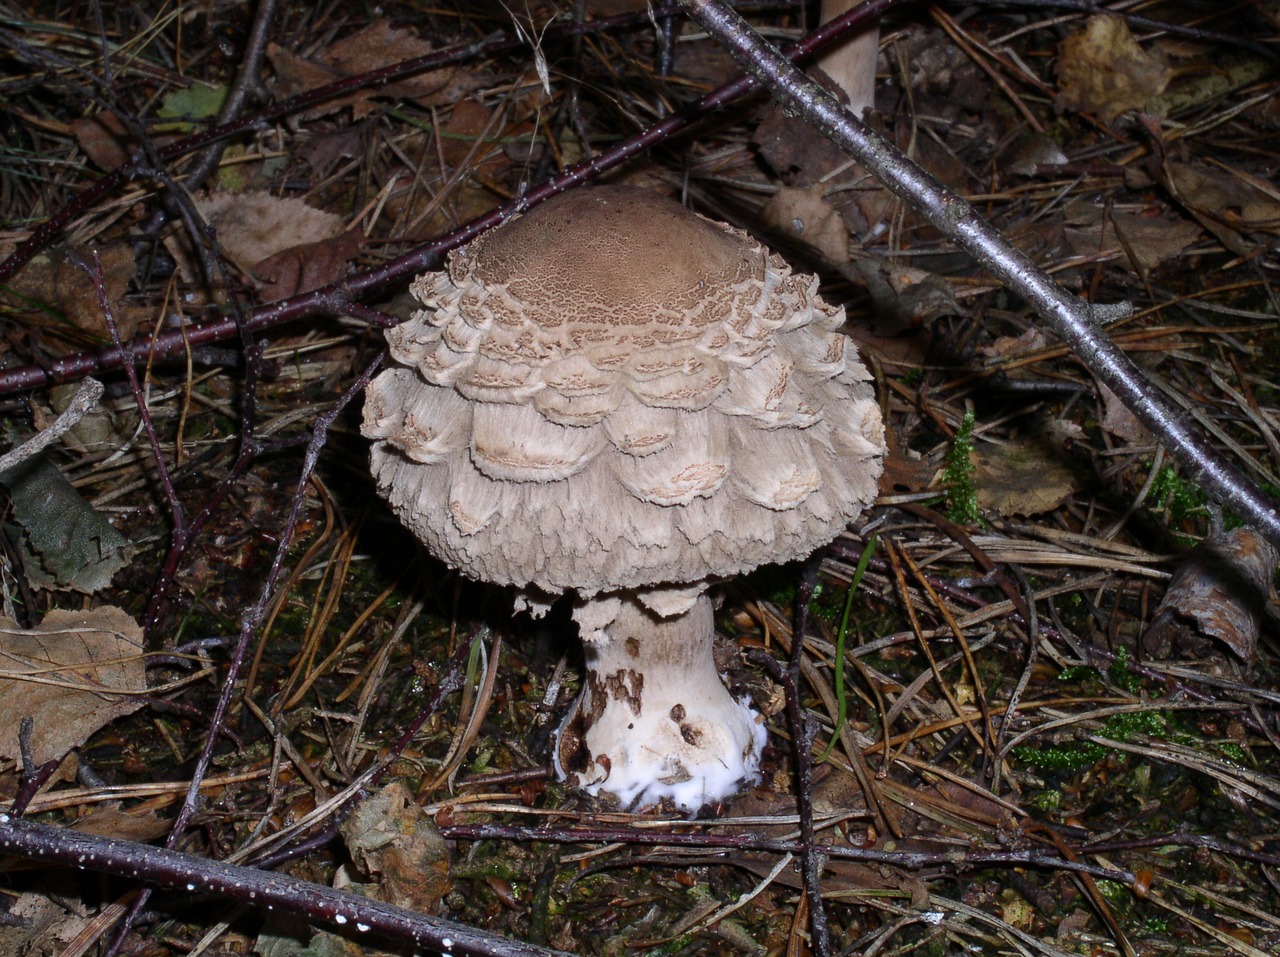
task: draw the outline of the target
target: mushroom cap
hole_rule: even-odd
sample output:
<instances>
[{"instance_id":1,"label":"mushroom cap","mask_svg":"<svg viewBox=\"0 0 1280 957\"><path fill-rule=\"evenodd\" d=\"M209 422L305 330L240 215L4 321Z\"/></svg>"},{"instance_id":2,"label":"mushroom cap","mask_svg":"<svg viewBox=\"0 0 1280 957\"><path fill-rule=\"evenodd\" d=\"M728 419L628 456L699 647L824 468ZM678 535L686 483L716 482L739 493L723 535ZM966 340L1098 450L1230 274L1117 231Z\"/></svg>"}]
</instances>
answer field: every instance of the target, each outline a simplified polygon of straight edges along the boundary
<instances>
[{"instance_id":1,"label":"mushroom cap","mask_svg":"<svg viewBox=\"0 0 1280 957\"><path fill-rule=\"evenodd\" d=\"M436 554L470 577L553 593L687 585L805 556L837 535L874 498L884 450L882 421L865 368L840 328L845 314L817 297L817 278L798 275L747 234L703 218L656 194L626 187L600 187L563 194L450 254L447 272L420 275L411 289L426 308L387 334L394 363L368 388L362 432L373 441L372 466L379 488L401 520Z\"/></svg>"}]
</instances>

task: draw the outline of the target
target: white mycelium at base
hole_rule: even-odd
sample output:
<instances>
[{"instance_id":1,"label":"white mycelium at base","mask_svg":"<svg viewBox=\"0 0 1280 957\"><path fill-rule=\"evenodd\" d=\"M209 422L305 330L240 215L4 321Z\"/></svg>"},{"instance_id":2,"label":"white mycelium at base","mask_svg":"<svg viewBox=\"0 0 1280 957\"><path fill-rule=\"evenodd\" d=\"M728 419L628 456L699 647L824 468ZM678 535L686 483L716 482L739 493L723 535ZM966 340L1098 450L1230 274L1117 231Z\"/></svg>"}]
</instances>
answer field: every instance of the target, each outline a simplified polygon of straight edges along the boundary
<instances>
[{"instance_id":1,"label":"white mycelium at base","mask_svg":"<svg viewBox=\"0 0 1280 957\"><path fill-rule=\"evenodd\" d=\"M667 619L660 618L630 595L606 596L580 603L574 614L581 628L588 670L580 698L563 728L555 753L557 773L590 795L609 794L623 807L639 809L667 801L690 815L704 806L724 801L759 780L759 762L766 738L765 725L752 707L731 697L716 669L712 650L714 623L711 600L700 594L688 610Z\"/></svg>"}]
</instances>

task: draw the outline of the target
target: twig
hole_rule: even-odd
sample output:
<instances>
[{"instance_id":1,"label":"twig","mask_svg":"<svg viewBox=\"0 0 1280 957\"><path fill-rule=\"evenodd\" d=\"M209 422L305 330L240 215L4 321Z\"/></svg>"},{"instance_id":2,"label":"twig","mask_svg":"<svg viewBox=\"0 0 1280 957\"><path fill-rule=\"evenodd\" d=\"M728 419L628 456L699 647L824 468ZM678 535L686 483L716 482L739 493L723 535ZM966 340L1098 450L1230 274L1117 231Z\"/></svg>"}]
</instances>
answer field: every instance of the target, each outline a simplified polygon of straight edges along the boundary
<instances>
[{"instance_id":1,"label":"twig","mask_svg":"<svg viewBox=\"0 0 1280 957\"><path fill-rule=\"evenodd\" d=\"M75 426L97 404L104 392L104 386L95 379L85 378L71 401L53 423L0 457L0 473L20 464L37 455Z\"/></svg>"},{"instance_id":2,"label":"twig","mask_svg":"<svg viewBox=\"0 0 1280 957\"><path fill-rule=\"evenodd\" d=\"M765 838L756 833L731 834L681 833L665 829L618 827L582 827L562 828L491 824L437 825L441 835L450 840L485 840L577 844L631 844L713 848L739 852L756 851L798 855L803 853L803 841ZM828 858L899 867L912 870L941 867L959 870L971 867L1030 867L1086 873L1095 877L1130 884L1134 877L1133 873L1113 867L1089 864L1035 851L991 851L969 848L947 851L878 850L841 843L821 846ZM671 826L687 826L688 822L672 821Z\"/></svg>"},{"instance_id":3,"label":"twig","mask_svg":"<svg viewBox=\"0 0 1280 957\"><path fill-rule=\"evenodd\" d=\"M1096 308L1061 288L1027 256L1013 246L968 203L867 128L824 89L804 75L721 0L680 0L694 18L781 102L866 166L880 181L919 211L929 222L973 256L976 261L1022 297L1072 349L1093 375L1111 389L1209 492L1280 547L1280 504L1220 453L1148 379L1099 327Z\"/></svg>"},{"instance_id":4,"label":"twig","mask_svg":"<svg viewBox=\"0 0 1280 957\"><path fill-rule=\"evenodd\" d=\"M235 80L229 90L217 120L217 125L224 126L234 121L242 112L250 94L262 90L262 81L259 74L269 38L269 30L279 4L277 0L259 0L258 7L246 47ZM198 189L218 165L227 145L224 139L209 144L203 149L187 172L184 184L188 190Z\"/></svg>"},{"instance_id":5,"label":"twig","mask_svg":"<svg viewBox=\"0 0 1280 957\"><path fill-rule=\"evenodd\" d=\"M329 428L355 396L361 393L381 364L384 354L379 355L338 400L316 421L307 449L290 512L282 528L274 557L256 602L243 616L239 639L232 653L210 724L209 730L197 760L186 796L172 825L166 844L170 848L180 838L197 807L201 784L212 760L214 748L227 715L250 644L264 618L300 518L307 487L319 461L319 455L327 440ZM115 940L113 950L118 948L147 902L149 895L145 890L135 901Z\"/></svg>"},{"instance_id":6,"label":"twig","mask_svg":"<svg viewBox=\"0 0 1280 957\"><path fill-rule=\"evenodd\" d=\"M784 687L788 718L793 738L793 750L796 766L796 798L800 832L798 849L811 933L810 944L815 957L828 957L832 953L825 908L821 892L821 875L827 861L826 848L816 842L812 801L812 759L814 727L800 701L800 676L804 650L804 638L807 631L809 608L817 582L819 560L807 563L797 591L790 664L784 669L774 657L761 651L751 657L764 665Z\"/></svg>"},{"instance_id":7,"label":"twig","mask_svg":"<svg viewBox=\"0 0 1280 957\"><path fill-rule=\"evenodd\" d=\"M300 318L345 311L350 303L371 292L436 266L444 253L475 238L488 229L560 193L595 178L668 139L700 119L757 88L753 78L740 76L644 131L569 168L561 174L399 258L308 293L262 306L254 311L245 323L249 332L259 332ZM36 388L118 368L122 358L113 349L95 353L82 353L57 359L46 367L26 366L0 371L0 395ZM228 339L238 331L232 319L222 318L147 338L139 338L128 346L136 357L170 358L186 354L187 350ZM787 53L799 61L816 53L872 17L897 4L901 0L867 0L848 13L816 29ZM11 274L14 257L30 255L29 244L38 248L65 224L61 213L55 227L48 220L0 266L0 283ZM268 117L287 115L311 104L310 94L292 98L290 109L276 108L264 114ZM505 49L514 42L493 40L470 46L467 53ZM461 53L453 52L410 62L434 65L466 58ZM234 135L250 125L247 120L226 129L213 139ZM349 84L332 84L322 99L346 93ZM197 143L175 153L172 146L161 151L161 158L171 158L203 144ZM73 204L77 216L89 207L82 193ZM373 74L381 79L396 67ZM103 192L90 189L95 201Z\"/></svg>"},{"instance_id":8,"label":"twig","mask_svg":"<svg viewBox=\"0 0 1280 957\"><path fill-rule=\"evenodd\" d=\"M135 404L146 434L159 481L169 508L172 525L171 536L175 543L186 542L188 531L183 508L172 481L159 438L155 429L147 399L143 391L134 366L131 362L124 365L125 372L133 393ZM121 355L125 354L123 345L106 285L99 252L94 250L89 264L79 263L86 271L96 291L99 309L106 324L114 347Z\"/></svg>"},{"instance_id":9,"label":"twig","mask_svg":"<svg viewBox=\"0 0 1280 957\"><path fill-rule=\"evenodd\" d=\"M394 905L279 874L136 843L32 823L0 814L0 849L3 853L119 877L125 876L190 894L204 893L258 908L279 908L329 925L336 931L371 944L377 938L408 943L417 948L476 957L572 957L564 952L508 939L452 921L424 916Z\"/></svg>"}]
</instances>

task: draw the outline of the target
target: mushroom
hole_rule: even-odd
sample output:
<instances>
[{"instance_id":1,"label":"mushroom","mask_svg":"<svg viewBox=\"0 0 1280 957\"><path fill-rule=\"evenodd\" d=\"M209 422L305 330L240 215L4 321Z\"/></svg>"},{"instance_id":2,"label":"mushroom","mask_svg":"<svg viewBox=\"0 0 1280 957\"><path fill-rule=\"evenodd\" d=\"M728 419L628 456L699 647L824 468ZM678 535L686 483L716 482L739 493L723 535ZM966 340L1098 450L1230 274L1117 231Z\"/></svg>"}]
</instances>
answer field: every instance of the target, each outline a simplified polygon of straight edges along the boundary
<instances>
[{"instance_id":1,"label":"mushroom","mask_svg":"<svg viewBox=\"0 0 1280 957\"><path fill-rule=\"evenodd\" d=\"M560 728L554 758L558 774L589 794L609 794L624 808L648 807L665 799L690 814L755 782L766 734L759 714L727 691L713 657L714 619L708 585L764 564L800 559L836 536L874 497L884 449L881 418L866 371L840 329L844 313L818 297L816 277L799 275L746 234L699 216L658 194L627 187L597 187L570 192L494 229L451 255L447 271L420 276L412 290L426 308L387 335L394 363L368 389L363 423L378 487L398 516L435 554L471 578L516 586L519 606L540 615L560 593L571 592L588 668L579 698Z\"/></svg>"}]
</instances>

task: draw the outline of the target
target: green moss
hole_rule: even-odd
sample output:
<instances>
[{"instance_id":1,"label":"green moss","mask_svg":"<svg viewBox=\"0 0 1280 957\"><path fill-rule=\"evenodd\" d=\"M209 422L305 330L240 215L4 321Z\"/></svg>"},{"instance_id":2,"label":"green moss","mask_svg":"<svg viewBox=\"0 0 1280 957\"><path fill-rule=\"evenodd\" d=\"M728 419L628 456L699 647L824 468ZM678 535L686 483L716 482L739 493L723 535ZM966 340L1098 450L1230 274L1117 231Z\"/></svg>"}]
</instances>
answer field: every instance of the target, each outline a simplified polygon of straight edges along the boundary
<instances>
[{"instance_id":1,"label":"green moss","mask_svg":"<svg viewBox=\"0 0 1280 957\"><path fill-rule=\"evenodd\" d=\"M1131 694L1137 694L1141 686L1141 678L1129 670L1130 653L1128 649L1122 646L1118 649L1115 659L1108 669L1108 674L1113 683Z\"/></svg>"},{"instance_id":2,"label":"green moss","mask_svg":"<svg viewBox=\"0 0 1280 957\"><path fill-rule=\"evenodd\" d=\"M983 525L978 505L976 487L973 480L976 469L973 459L974 452L973 433L975 419L971 409L965 415L956 433L946 457L941 479L946 487L946 514L950 520L959 524Z\"/></svg>"},{"instance_id":3,"label":"green moss","mask_svg":"<svg viewBox=\"0 0 1280 957\"><path fill-rule=\"evenodd\" d=\"M1032 802L1033 806L1038 810L1042 812L1050 812L1056 810L1062 806L1064 796L1061 790L1055 788L1051 788L1043 791L1036 795Z\"/></svg>"},{"instance_id":4,"label":"green moss","mask_svg":"<svg viewBox=\"0 0 1280 957\"><path fill-rule=\"evenodd\" d=\"M1049 745L1044 747L1024 746L1015 747L1012 751L1013 756L1024 763L1041 771L1067 773L1078 771L1095 764L1107 755L1107 749L1092 742L1072 742L1074 743Z\"/></svg>"}]
</instances>

